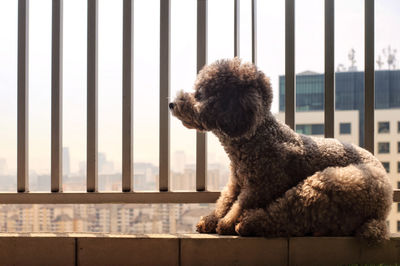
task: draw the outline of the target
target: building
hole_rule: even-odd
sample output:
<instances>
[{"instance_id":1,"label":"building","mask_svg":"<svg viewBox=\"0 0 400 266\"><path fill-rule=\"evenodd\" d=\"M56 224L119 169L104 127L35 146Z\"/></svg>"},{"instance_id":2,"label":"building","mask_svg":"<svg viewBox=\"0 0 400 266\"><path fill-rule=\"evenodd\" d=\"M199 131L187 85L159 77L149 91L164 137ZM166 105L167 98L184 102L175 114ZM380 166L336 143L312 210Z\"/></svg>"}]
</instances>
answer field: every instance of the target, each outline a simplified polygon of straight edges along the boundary
<instances>
[{"instance_id":1,"label":"building","mask_svg":"<svg viewBox=\"0 0 400 266\"><path fill-rule=\"evenodd\" d=\"M384 70L375 72L375 154L385 167L392 182L393 188L400 188L400 70ZM335 137L343 141L363 146L364 131L364 72L337 72L335 78L335 112L334 133ZM324 75L308 71L296 75L296 131L300 133L324 138ZM389 224L391 232L400 232L400 204L396 203L389 217ZM282 75L279 80L279 113L275 116L284 122L285 96L285 79Z\"/></svg>"},{"instance_id":2,"label":"building","mask_svg":"<svg viewBox=\"0 0 400 266\"><path fill-rule=\"evenodd\" d=\"M335 110L359 110L359 135L360 145L363 146L364 132L363 134L364 122L364 72L337 72L335 76ZM296 109L298 112L313 111L320 111L324 110L324 74L319 74L315 72L307 71L296 75ZM380 70L375 72L375 109L379 110L388 109L396 109L400 108L400 70ZM285 108L285 76L279 76L279 112L284 112Z\"/></svg>"},{"instance_id":3,"label":"building","mask_svg":"<svg viewBox=\"0 0 400 266\"><path fill-rule=\"evenodd\" d=\"M70 174L71 173L70 168L70 154L69 147L63 147L63 154L62 161L63 159L62 166L63 170L62 175L68 177Z\"/></svg>"}]
</instances>

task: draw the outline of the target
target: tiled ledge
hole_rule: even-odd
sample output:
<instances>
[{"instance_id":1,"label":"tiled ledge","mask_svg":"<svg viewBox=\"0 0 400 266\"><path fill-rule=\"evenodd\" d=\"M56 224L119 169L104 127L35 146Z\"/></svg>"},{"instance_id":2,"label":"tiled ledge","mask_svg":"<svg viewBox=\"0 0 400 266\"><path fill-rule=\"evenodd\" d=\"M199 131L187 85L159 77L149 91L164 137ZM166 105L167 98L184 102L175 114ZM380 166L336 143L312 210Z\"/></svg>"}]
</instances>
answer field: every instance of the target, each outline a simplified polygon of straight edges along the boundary
<instances>
[{"instance_id":1,"label":"tiled ledge","mask_svg":"<svg viewBox=\"0 0 400 266\"><path fill-rule=\"evenodd\" d=\"M329 237L277 238L246 238L231 236L226 236L191 234L171 235L166 234L136 235L94 234L56 234L33 233L29 234L0 234L0 259L1 265L332 265L355 264L377 264L381 263L392 264L400 262L400 235L395 235L388 241L377 247L369 247L363 242L351 237Z\"/></svg>"}]
</instances>

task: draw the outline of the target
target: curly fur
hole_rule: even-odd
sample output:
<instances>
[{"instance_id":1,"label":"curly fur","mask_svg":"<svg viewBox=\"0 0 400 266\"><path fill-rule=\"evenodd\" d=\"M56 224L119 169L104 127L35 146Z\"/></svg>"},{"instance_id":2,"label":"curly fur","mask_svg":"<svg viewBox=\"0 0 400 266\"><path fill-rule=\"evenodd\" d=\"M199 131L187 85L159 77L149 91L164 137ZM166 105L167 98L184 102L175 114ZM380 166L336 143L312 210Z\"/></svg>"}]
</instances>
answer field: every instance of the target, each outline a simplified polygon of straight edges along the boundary
<instances>
[{"instance_id":1,"label":"curly fur","mask_svg":"<svg viewBox=\"0 0 400 266\"><path fill-rule=\"evenodd\" d=\"M231 160L231 175L228 183L217 202L216 208L210 215L201 218L196 230L201 233L238 234L244 236L335 236L354 235L376 242L388 238L388 232L385 221L392 203L392 188L386 173L378 159L362 148L333 139L317 138L298 134L276 119L271 113L272 91L269 79L252 64L243 63L237 58L231 60L221 60L205 67L200 71L195 84L193 93L180 92L174 102L170 104L171 111L186 127L202 131L212 131L218 138Z\"/></svg>"}]
</instances>

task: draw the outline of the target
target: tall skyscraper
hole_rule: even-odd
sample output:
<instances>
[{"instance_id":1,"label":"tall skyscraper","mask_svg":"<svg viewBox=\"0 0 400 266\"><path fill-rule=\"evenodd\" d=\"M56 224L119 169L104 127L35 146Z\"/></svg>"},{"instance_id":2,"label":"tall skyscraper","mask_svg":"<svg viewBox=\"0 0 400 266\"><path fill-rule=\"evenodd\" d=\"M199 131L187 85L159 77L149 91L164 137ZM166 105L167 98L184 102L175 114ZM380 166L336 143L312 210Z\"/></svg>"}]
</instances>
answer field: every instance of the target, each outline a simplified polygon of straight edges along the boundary
<instances>
[{"instance_id":1,"label":"tall skyscraper","mask_svg":"<svg viewBox=\"0 0 400 266\"><path fill-rule=\"evenodd\" d=\"M62 169L63 167L63 173L62 171L63 176L69 176L70 174L70 156L69 147L63 147L63 164Z\"/></svg>"}]
</instances>

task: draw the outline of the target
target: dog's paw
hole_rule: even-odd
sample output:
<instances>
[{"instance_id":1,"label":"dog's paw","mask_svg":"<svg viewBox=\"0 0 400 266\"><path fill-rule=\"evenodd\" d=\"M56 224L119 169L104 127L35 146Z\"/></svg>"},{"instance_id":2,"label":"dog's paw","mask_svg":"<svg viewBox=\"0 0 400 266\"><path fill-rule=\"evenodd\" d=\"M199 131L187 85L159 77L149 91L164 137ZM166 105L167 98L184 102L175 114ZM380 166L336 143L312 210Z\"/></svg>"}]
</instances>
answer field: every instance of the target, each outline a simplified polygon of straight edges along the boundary
<instances>
[{"instance_id":1,"label":"dog's paw","mask_svg":"<svg viewBox=\"0 0 400 266\"><path fill-rule=\"evenodd\" d=\"M261 233L256 231L254 227L254 226L249 224L245 222L241 222L235 225L235 231L238 235L243 236L261 236Z\"/></svg>"},{"instance_id":2,"label":"dog's paw","mask_svg":"<svg viewBox=\"0 0 400 266\"><path fill-rule=\"evenodd\" d=\"M264 230L265 224L264 226L263 221L256 216L248 216L246 215L240 219L240 222L235 226L235 230L238 235L243 236L264 236L265 234Z\"/></svg>"},{"instance_id":3,"label":"dog's paw","mask_svg":"<svg viewBox=\"0 0 400 266\"><path fill-rule=\"evenodd\" d=\"M243 236L247 236L249 235L248 232L245 227L242 223L241 221L240 223L236 224L235 229L235 231L238 235Z\"/></svg>"},{"instance_id":4,"label":"dog's paw","mask_svg":"<svg viewBox=\"0 0 400 266\"><path fill-rule=\"evenodd\" d=\"M216 233L216 229L218 221L218 219L215 215L211 214L203 217L202 216L196 227L197 232L202 233Z\"/></svg>"},{"instance_id":5,"label":"dog's paw","mask_svg":"<svg viewBox=\"0 0 400 266\"><path fill-rule=\"evenodd\" d=\"M217 233L221 235L236 235L235 228L235 224L231 222L229 222L223 219L221 219L218 223L216 230Z\"/></svg>"}]
</instances>

